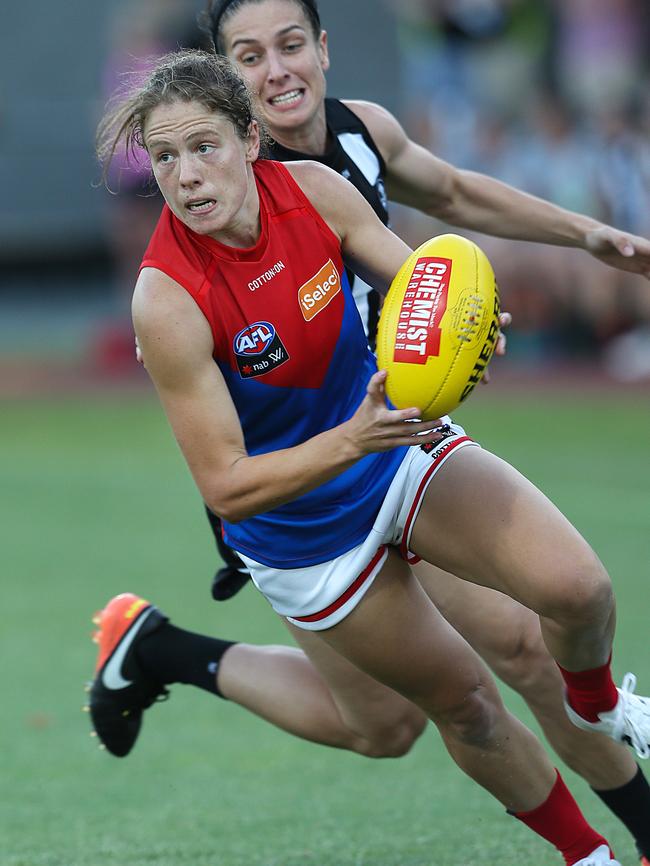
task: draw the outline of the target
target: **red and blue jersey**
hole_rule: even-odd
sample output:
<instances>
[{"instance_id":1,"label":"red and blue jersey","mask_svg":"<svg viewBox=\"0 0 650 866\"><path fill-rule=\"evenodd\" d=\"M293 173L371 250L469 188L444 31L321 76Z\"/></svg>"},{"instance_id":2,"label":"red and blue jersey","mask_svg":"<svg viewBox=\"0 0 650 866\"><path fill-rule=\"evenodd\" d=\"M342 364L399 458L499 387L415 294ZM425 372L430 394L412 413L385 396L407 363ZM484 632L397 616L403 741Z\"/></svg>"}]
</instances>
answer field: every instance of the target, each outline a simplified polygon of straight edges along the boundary
<instances>
[{"instance_id":1,"label":"red and blue jersey","mask_svg":"<svg viewBox=\"0 0 650 866\"><path fill-rule=\"evenodd\" d=\"M261 230L258 242L247 250L230 247L191 231L165 207L141 265L164 271L188 291L209 321L214 340L214 358L223 375L240 418L248 453L252 456L297 445L350 419L365 396L367 383L376 368L342 261L339 241L281 163L262 160L253 166L259 194ZM369 532L405 449L368 455L335 478L291 502L236 524L223 523L225 542L265 565L281 568L303 567L327 561L359 544Z\"/></svg>"}]
</instances>

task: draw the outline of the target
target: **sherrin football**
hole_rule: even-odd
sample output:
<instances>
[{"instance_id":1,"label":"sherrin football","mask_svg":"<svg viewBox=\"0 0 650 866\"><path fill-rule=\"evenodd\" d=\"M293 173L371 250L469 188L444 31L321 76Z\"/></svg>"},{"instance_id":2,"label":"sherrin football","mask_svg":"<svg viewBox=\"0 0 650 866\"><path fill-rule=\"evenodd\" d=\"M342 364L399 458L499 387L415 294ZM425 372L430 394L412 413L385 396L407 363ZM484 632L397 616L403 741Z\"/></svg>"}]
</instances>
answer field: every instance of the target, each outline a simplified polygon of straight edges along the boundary
<instances>
[{"instance_id":1,"label":"sherrin football","mask_svg":"<svg viewBox=\"0 0 650 866\"><path fill-rule=\"evenodd\" d=\"M483 251L470 240L454 234L445 234L427 241L412 253L400 269L392 283L383 305L378 328L377 353L378 368L387 370L386 390L389 399L398 408L419 407L425 420L436 419L453 411L466 399L483 376L497 343L499 328L499 296L492 267Z\"/></svg>"}]
</instances>

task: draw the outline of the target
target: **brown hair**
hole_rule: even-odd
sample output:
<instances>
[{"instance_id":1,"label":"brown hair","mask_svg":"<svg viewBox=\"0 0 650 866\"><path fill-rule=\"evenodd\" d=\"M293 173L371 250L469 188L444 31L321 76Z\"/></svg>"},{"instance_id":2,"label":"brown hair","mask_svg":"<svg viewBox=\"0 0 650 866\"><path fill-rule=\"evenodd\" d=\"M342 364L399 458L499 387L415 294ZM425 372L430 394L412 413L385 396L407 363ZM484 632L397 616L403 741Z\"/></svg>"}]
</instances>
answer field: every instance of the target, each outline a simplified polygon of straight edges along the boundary
<instances>
[{"instance_id":1,"label":"brown hair","mask_svg":"<svg viewBox=\"0 0 650 866\"><path fill-rule=\"evenodd\" d=\"M128 92L120 95L110 104L98 127L96 145L97 154L103 166L103 181L107 185L107 174L112 160L121 141L125 142L127 157L137 160L136 148L145 148L143 136L144 126L151 111L160 105L177 101L195 101L230 120L238 136L243 140L247 139L252 121L258 122L262 143L268 138L264 124L255 112L253 98L236 67L224 57L197 50L183 50L165 55L158 60L146 80Z\"/></svg>"},{"instance_id":2,"label":"brown hair","mask_svg":"<svg viewBox=\"0 0 650 866\"><path fill-rule=\"evenodd\" d=\"M251 2L261 2L261 0L208 0L206 11L200 17L200 23L203 30L213 42L215 50L220 54L225 54L225 47L222 39L221 30L223 24L241 7ZM316 0L293 0L304 12L315 39L318 40L322 29Z\"/></svg>"}]
</instances>

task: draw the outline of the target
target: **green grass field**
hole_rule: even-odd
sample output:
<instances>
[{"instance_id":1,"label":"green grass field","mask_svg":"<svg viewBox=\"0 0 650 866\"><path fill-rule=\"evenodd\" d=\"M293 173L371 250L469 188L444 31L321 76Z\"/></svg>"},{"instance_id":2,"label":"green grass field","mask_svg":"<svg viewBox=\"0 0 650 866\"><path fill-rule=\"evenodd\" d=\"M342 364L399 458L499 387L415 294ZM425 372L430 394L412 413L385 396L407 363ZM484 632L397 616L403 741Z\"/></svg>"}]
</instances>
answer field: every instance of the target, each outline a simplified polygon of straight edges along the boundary
<instances>
[{"instance_id":1,"label":"green grass field","mask_svg":"<svg viewBox=\"0 0 650 866\"><path fill-rule=\"evenodd\" d=\"M0 866L370 866L435 866L559 864L561 859L516 822L453 766L432 727L405 759L374 761L294 740L236 707L180 685L173 688L172 700L147 713L143 734L133 755L121 761L99 751L81 707L94 662L90 617L112 594L131 589L154 600L180 624L233 639L286 642L284 629L251 587L225 606L212 603L208 591L216 559L200 502L158 406L147 396L120 401L116 398L5 404L0 408L2 567L1 656L2 660ZM614 667L617 678L630 668L638 674L641 694L650 691L650 655L647 648L650 556L650 407L640 396L552 397L536 393L526 398L477 396L458 417L477 438L522 469L551 496L595 546L615 578L620 614ZM610 837L624 866L636 862L627 834L575 776L566 776L588 816ZM519 702L509 694L508 703L529 720Z\"/></svg>"}]
</instances>

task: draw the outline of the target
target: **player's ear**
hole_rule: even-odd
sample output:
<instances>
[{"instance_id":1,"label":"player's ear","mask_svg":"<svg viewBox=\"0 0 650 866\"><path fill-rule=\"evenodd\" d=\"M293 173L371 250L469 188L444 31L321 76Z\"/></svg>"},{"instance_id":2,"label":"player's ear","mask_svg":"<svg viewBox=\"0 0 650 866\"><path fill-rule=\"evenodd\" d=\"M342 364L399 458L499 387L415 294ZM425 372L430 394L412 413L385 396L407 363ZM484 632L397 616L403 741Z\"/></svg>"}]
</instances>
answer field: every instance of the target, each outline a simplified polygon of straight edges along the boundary
<instances>
[{"instance_id":1,"label":"player's ear","mask_svg":"<svg viewBox=\"0 0 650 866\"><path fill-rule=\"evenodd\" d=\"M318 50L322 69L325 73L329 69L330 63L328 49L328 41L327 32L322 29L318 41Z\"/></svg>"},{"instance_id":2,"label":"player's ear","mask_svg":"<svg viewBox=\"0 0 650 866\"><path fill-rule=\"evenodd\" d=\"M255 162L258 157L260 149L260 134L258 122L253 119L249 127L246 145L246 157L249 162Z\"/></svg>"}]
</instances>

